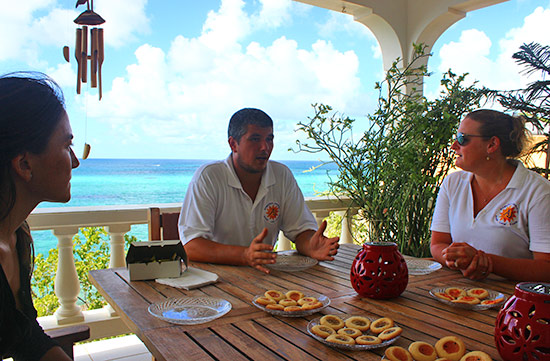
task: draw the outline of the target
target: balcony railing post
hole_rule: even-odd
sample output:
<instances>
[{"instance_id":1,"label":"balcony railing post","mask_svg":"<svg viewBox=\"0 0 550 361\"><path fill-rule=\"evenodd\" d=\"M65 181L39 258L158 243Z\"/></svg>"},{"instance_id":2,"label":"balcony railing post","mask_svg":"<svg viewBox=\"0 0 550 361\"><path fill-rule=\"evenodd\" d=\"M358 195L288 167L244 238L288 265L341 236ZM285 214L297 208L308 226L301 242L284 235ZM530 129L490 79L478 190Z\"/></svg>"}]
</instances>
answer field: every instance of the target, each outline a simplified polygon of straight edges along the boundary
<instances>
[{"instance_id":1,"label":"balcony railing post","mask_svg":"<svg viewBox=\"0 0 550 361\"><path fill-rule=\"evenodd\" d=\"M109 268L126 267L124 247L124 237L126 233L130 231L132 225L126 224L119 224L115 225L111 225L107 227L111 239L110 243L111 247Z\"/></svg>"},{"instance_id":2,"label":"balcony railing post","mask_svg":"<svg viewBox=\"0 0 550 361\"><path fill-rule=\"evenodd\" d=\"M292 249L291 242L284 234L282 231L280 231L278 236L277 247L277 251L285 251L290 250Z\"/></svg>"},{"instance_id":3,"label":"balcony railing post","mask_svg":"<svg viewBox=\"0 0 550 361\"><path fill-rule=\"evenodd\" d=\"M341 211L336 213L342 216L341 226L340 243L345 244L349 244L354 243L353 238L350 227L351 215L352 211L349 209L346 211Z\"/></svg>"},{"instance_id":4,"label":"balcony railing post","mask_svg":"<svg viewBox=\"0 0 550 361\"><path fill-rule=\"evenodd\" d=\"M80 291L80 286L73 255L73 244L72 240L74 235L78 232L78 227L61 227L53 229L53 233L58 239L58 265L56 273L54 289L55 293L58 298L61 306L56 310L55 315L58 325L85 321L81 308L75 304Z\"/></svg>"}]
</instances>

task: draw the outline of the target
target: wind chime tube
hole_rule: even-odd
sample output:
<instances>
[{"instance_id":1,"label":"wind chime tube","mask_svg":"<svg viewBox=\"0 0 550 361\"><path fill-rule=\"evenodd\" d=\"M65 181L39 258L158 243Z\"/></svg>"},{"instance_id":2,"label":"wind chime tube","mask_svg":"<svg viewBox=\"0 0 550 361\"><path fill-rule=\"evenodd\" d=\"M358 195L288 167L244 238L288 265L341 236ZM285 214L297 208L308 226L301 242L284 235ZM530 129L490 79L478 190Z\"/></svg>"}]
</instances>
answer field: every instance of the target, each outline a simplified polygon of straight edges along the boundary
<instances>
[{"instance_id":1,"label":"wind chime tube","mask_svg":"<svg viewBox=\"0 0 550 361\"><path fill-rule=\"evenodd\" d=\"M88 28L87 26L83 26L82 42L81 51L81 63L82 68L81 77L82 82L85 83L87 82L87 67L88 53L87 55L88 47Z\"/></svg>"},{"instance_id":2,"label":"wind chime tube","mask_svg":"<svg viewBox=\"0 0 550 361\"><path fill-rule=\"evenodd\" d=\"M103 51L103 29L100 28L97 35L97 47L99 52L97 56L97 69L99 80L99 101L103 95L102 89L101 86L101 67L103 64L104 55L105 55Z\"/></svg>"},{"instance_id":3,"label":"wind chime tube","mask_svg":"<svg viewBox=\"0 0 550 361\"><path fill-rule=\"evenodd\" d=\"M77 83L76 88L77 94L81 94L81 75L82 71L81 60L82 35L82 29L77 27L76 32L75 54L75 56L77 64Z\"/></svg>"},{"instance_id":4,"label":"wind chime tube","mask_svg":"<svg viewBox=\"0 0 550 361\"><path fill-rule=\"evenodd\" d=\"M104 59L104 46L103 29L99 27L98 32L98 65L99 91L99 100L101 100L102 96L102 75L101 70Z\"/></svg>"},{"instance_id":5,"label":"wind chime tube","mask_svg":"<svg viewBox=\"0 0 550 361\"><path fill-rule=\"evenodd\" d=\"M98 60L98 28L92 28L91 31L91 72L90 70L91 78L90 80L92 89L97 87L97 82Z\"/></svg>"}]
</instances>

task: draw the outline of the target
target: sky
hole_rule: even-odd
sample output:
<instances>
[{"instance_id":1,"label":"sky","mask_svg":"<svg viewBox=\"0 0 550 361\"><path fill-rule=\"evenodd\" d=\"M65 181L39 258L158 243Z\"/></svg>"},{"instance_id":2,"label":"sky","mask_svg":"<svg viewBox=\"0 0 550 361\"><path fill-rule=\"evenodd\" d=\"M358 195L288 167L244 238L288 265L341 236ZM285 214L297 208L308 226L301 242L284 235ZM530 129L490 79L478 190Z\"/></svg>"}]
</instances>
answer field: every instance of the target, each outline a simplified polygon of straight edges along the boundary
<instances>
[{"instance_id":1,"label":"sky","mask_svg":"<svg viewBox=\"0 0 550 361\"><path fill-rule=\"evenodd\" d=\"M52 77L63 89L74 135L74 150L80 157L85 142L91 145L91 158L223 159L228 155L227 124L232 114L245 106L265 110L274 120L275 147L271 159L281 160L300 159L307 160L326 159L325 155L289 152L304 135L295 131L298 122L303 122L313 115L312 103L324 103L359 122L375 109L378 92L373 86L384 77L380 46L370 30L347 15L288 0L202 0L198 1L94 0L94 10L104 18L105 59L102 68L103 98L99 102L97 90L84 83L81 96L76 94L76 61L72 55L69 64L63 59L62 48L67 45L73 54L76 25L73 21L86 7L75 8L76 0L0 0L0 73L23 70L41 71ZM518 89L528 82L511 58L522 43L537 42L543 45L550 45L550 0L510 0L503 3L471 12L448 29L434 44L428 66L433 75L425 81L425 93L429 98L437 95L441 74L450 68L457 74L469 73L469 80L493 89Z\"/></svg>"}]
</instances>

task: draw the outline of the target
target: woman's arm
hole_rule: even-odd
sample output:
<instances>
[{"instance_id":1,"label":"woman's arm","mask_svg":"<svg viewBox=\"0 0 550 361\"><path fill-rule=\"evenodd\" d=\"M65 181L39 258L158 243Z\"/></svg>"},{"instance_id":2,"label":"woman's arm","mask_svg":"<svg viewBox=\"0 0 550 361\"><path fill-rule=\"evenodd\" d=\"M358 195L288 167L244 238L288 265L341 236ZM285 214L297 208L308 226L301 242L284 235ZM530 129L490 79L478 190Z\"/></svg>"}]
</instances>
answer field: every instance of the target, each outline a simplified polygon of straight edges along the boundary
<instances>
[{"instance_id":1,"label":"woman's arm","mask_svg":"<svg viewBox=\"0 0 550 361\"><path fill-rule=\"evenodd\" d=\"M430 250L433 258L441 264L451 268L455 264L447 264L446 260L444 256L444 251L447 247L451 245L452 241L451 234L447 233L432 231Z\"/></svg>"},{"instance_id":2,"label":"woman's arm","mask_svg":"<svg viewBox=\"0 0 550 361\"><path fill-rule=\"evenodd\" d=\"M65 352L62 348L58 346L54 346L45 353L40 359L40 361L70 361L72 360Z\"/></svg>"},{"instance_id":3,"label":"woman's arm","mask_svg":"<svg viewBox=\"0 0 550 361\"><path fill-rule=\"evenodd\" d=\"M510 258L489 254L493 264L493 273L509 279L521 281L535 281L550 282L550 253L533 252L533 259L518 259Z\"/></svg>"}]
</instances>

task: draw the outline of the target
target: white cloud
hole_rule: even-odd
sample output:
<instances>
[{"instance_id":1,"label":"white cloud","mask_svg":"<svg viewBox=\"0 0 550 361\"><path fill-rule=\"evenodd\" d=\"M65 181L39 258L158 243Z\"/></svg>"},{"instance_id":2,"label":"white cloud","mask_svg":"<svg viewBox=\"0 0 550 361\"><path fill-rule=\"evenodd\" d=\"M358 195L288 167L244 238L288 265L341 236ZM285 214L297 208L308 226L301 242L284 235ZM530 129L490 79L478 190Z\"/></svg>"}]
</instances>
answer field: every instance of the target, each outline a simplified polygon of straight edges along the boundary
<instances>
[{"instance_id":1,"label":"white cloud","mask_svg":"<svg viewBox=\"0 0 550 361\"><path fill-rule=\"evenodd\" d=\"M291 21L290 10L292 7L292 0L260 0L261 4L261 8L260 13L252 18L257 26L271 28L275 28L281 25L286 22Z\"/></svg>"},{"instance_id":2,"label":"white cloud","mask_svg":"<svg viewBox=\"0 0 550 361\"><path fill-rule=\"evenodd\" d=\"M547 27L550 22L550 9L539 7L525 18L521 27L511 29L495 45L482 30L471 29L463 31L458 42L451 42L442 46L440 53L441 63L438 70L444 72L450 68L457 74L468 72L470 80L478 80L481 85L496 89L515 89L525 86L527 78L519 74L521 69L512 58L512 54L518 51L522 43L537 42L544 45L550 44L550 32ZM491 56L492 52L497 52L497 56ZM499 45L495 51L494 46Z\"/></svg>"},{"instance_id":3,"label":"white cloud","mask_svg":"<svg viewBox=\"0 0 550 361\"><path fill-rule=\"evenodd\" d=\"M147 15L146 10L147 0L94 0L94 11L102 16L106 21L102 26L105 30L105 43L110 46L119 47L135 41L137 34L147 34L150 30L150 21ZM83 11L84 7L79 7L78 10Z\"/></svg>"},{"instance_id":4,"label":"white cloud","mask_svg":"<svg viewBox=\"0 0 550 361\"><path fill-rule=\"evenodd\" d=\"M300 48L295 40L280 37L268 45L242 41L254 28L249 26L256 15L245 14L241 0L224 0L218 11L209 13L200 36L193 38L177 36L166 51L150 45L141 45L135 53L135 62L127 67L125 77L117 77L100 104L90 98L88 104L90 115L120 131L128 127L145 134L149 142L155 141L180 145L183 153L187 147L198 146L206 151L226 153L226 130L229 117L240 108L249 106L263 109L274 118L277 139L295 143L294 124L312 114L311 103L324 102L342 110L349 104L357 102L359 96L358 59L353 51L340 52L329 42L319 40L308 49ZM190 154L180 155L211 158L220 155ZM274 150L286 154L287 147L282 144ZM284 14L283 8L271 9L277 13ZM222 149L218 149L212 144L222 145ZM227 24L240 24L235 27Z\"/></svg>"},{"instance_id":5,"label":"white cloud","mask_svg":"<svg viewBox=\"0 0 550 361\"><path fill-rule=\"evenodd\" d=\"M356 21L354 19L352 15L331 11L327 20L323 23L318 25L319 34L325 37L332 37L339 33L344 33L355 38L360 37L370 41L377 42L374 35L367 26Z\"/></svg>"}]
</instances>

